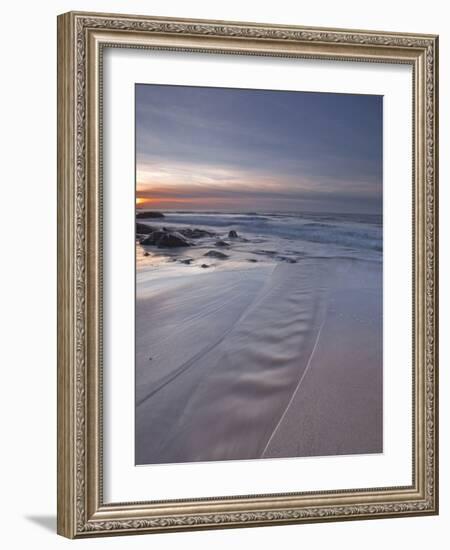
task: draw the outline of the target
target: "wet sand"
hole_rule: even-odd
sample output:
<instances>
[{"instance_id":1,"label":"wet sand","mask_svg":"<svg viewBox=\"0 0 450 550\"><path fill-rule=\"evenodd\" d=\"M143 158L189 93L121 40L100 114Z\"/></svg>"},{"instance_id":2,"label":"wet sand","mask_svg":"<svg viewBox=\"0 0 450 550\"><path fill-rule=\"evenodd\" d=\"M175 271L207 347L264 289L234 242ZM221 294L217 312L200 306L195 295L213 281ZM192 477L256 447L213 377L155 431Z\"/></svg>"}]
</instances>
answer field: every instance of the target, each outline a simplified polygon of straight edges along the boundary
<instances>
[{"instance_id":1,"label":"wet sand","mask_svg":"<svg viewBox=\"0 0 450 550\"><path fill-rule=\"evenodd\" d=\"M304 259L295 264L276 263L207 272L176 272L173 276L147 280L145 271L139 274L136 313L136 464L148 464L237 459L250 459L382 452L382 322L381 263L355 259Z\"/></svg>"}]
</instances>

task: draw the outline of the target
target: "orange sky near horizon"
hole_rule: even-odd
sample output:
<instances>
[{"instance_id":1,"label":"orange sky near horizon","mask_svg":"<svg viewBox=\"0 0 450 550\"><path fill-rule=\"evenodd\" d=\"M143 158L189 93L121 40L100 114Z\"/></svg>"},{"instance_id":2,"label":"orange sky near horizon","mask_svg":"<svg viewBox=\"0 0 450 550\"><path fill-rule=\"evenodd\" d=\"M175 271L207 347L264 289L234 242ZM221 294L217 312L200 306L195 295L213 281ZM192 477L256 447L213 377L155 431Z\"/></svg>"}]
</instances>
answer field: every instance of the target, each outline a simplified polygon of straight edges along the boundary
<instances>
[{"instance_id":1,"label":"orange sky near horizon","mask_svg":"<svg viewBox=\"0 0 450 550\"><path fill-rule=\"evenodd\" d=\"M225 206L230 206L234 205L235 201L227 201L223 199L206 197L200 198L181 198L165 197L159 198L139 197L136 197L136 208L141 209L149 207L164 209L169 209L183 206L188 207L193 204L197 205L201 207L211 208Z\"/></svg>"},{"instance_id":2,"label":"orange sky near horizon","mask_svg":"<svg viewBox=\"0 0 450 550\"><path fill-rule=\"evenodd\" d=\"M140 209L141 208L145 208L149 206L153 206L157 207L160 206L160 203L164 202L159 199L155 198L141 197L136 197L136 208Z\"/></svg>"},{"instance_id":3,"label":"orange sky near horizon","mask_svg":"<svg viewBox=\"0 0 450 550\"><path fill-rule=\"evenodd\" d=\"M192 202L188 199L163 198L162 199L158 198L140 197L136 197L136 207L144 207L148 205L155 205L169 203Z\"/></svg>"}]
</instances>

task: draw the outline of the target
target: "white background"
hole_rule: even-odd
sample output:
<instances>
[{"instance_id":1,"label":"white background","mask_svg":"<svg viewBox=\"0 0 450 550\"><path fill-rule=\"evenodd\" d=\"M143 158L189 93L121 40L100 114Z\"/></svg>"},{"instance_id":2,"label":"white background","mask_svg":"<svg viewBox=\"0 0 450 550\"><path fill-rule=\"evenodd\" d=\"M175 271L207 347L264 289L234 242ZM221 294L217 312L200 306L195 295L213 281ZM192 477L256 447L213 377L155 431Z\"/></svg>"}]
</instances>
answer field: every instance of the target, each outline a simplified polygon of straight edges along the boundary
<instances>
[{"instance_id":1,"label":"white background","mask_svg":"<svg viewBox=\"0 0 450 550\"><path fill-rule=\"evenodd\" d=\"M36 548L49 549L78 544L84 547L147 548L239 548L257 547L263 549L293 545L302 547L359 549L405 547L410 549L447 547L450 530L449 424L450 412L448 364L450 359L448 342L450 299L448 283L441 288L441 333L444 337L441 349L441 515L437 517L324 524L146 536L71 542L54 535L56 504L56 142L56 14L75 9L281 23L437 33L441 35L441 68L445 67L450 51L450 34L445 2L396 2L380 0L375 4L353 1L292 2L288 0L266 3L229 0L225 2L154 0L150 3L110 0L25 2L18 0L2 6L2 31L0 35L2 58L2 77L0 109L2 195L0 202L2 280L0 299L2 346L1 423L1 490L2 545L6 548ZM450 84L448 71L441 70L441 123L441 282L450 281L450 218L448 214L450 163L445 152L449 150Z\"/></svg>"},{"instance_id":2,"label":"white background","mask_svg":"<svg viewBox=\"0 0 450 550\"><path fill-rule=\"evenodd\" d=\"M411 193L412 157L411 107L412 97L412 68L404 65L288 59L165 52L113 48L105 51L103 68L104 84L104 259L105 263L104 340L104 494L106 502L130 502L167 499L308 491L347 488L402 486L411 484L411 385L411 318L412 306L411 215L412 201L404 198ZM384 149L383 154L383 223L385 236L383 244L383 406L384 422L382 454L241 461L221 461L204 463L134 466L134 365L135 349L134 326L135 262L133 243L135 234L134 165L134 82L196 85L351 93L371 93L383 96Z\"/></svg>"}]
</instances>

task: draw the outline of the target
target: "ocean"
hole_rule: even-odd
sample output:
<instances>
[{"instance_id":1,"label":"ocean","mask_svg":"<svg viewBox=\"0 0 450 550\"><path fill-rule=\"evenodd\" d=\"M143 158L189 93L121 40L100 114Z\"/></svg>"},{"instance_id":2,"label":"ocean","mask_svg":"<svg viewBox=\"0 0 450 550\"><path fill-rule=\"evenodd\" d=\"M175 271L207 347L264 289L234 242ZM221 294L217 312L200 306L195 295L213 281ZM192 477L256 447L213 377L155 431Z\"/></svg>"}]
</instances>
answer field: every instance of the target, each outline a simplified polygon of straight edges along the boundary
<instances>
[{"instance_id":1,"label":"ocean","mask_svg":"<svg viewBox=\"0 0 450 550\"><path fill-rule=\"evenodd\" d=\"M377 214L286 213L254 212L238 213L173 211L164 214L164 218L138 220L154 227L172 230L191 228L197 228L214 232L214 237L207 237L193 241L193 247L181 250L184 255L194 256L191 267L195 267L198 254L214 246L218 238L229 244L230 259L237 261L280 261L297 262L307 258L349 258L382 262L383 238L382 216ZM139 267L161 267L164 258L173 261L174 251L138 245L137 263ZM230 230L235 230L240 238L234 240L227 238Z\"/></svg>"}]
</instances>

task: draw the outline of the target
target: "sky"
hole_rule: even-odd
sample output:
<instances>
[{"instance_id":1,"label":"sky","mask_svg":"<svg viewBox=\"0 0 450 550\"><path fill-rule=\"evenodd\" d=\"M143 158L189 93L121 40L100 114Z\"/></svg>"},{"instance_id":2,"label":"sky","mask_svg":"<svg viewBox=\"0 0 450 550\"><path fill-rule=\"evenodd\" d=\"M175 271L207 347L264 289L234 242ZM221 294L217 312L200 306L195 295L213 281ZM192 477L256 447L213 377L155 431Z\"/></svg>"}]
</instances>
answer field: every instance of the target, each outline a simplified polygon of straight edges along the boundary
<instances>
[{"instance_id":1,"label":"sky","mask_svg":"<svg viewBox=\"0 0 450 550\"><path fill-rule=\"evenodd\" d=\"M136 84L136 206L161 210L186 210L217 211L382 213L382 96L288 91L280 91Z\"/></svg>"}]
</instances>

